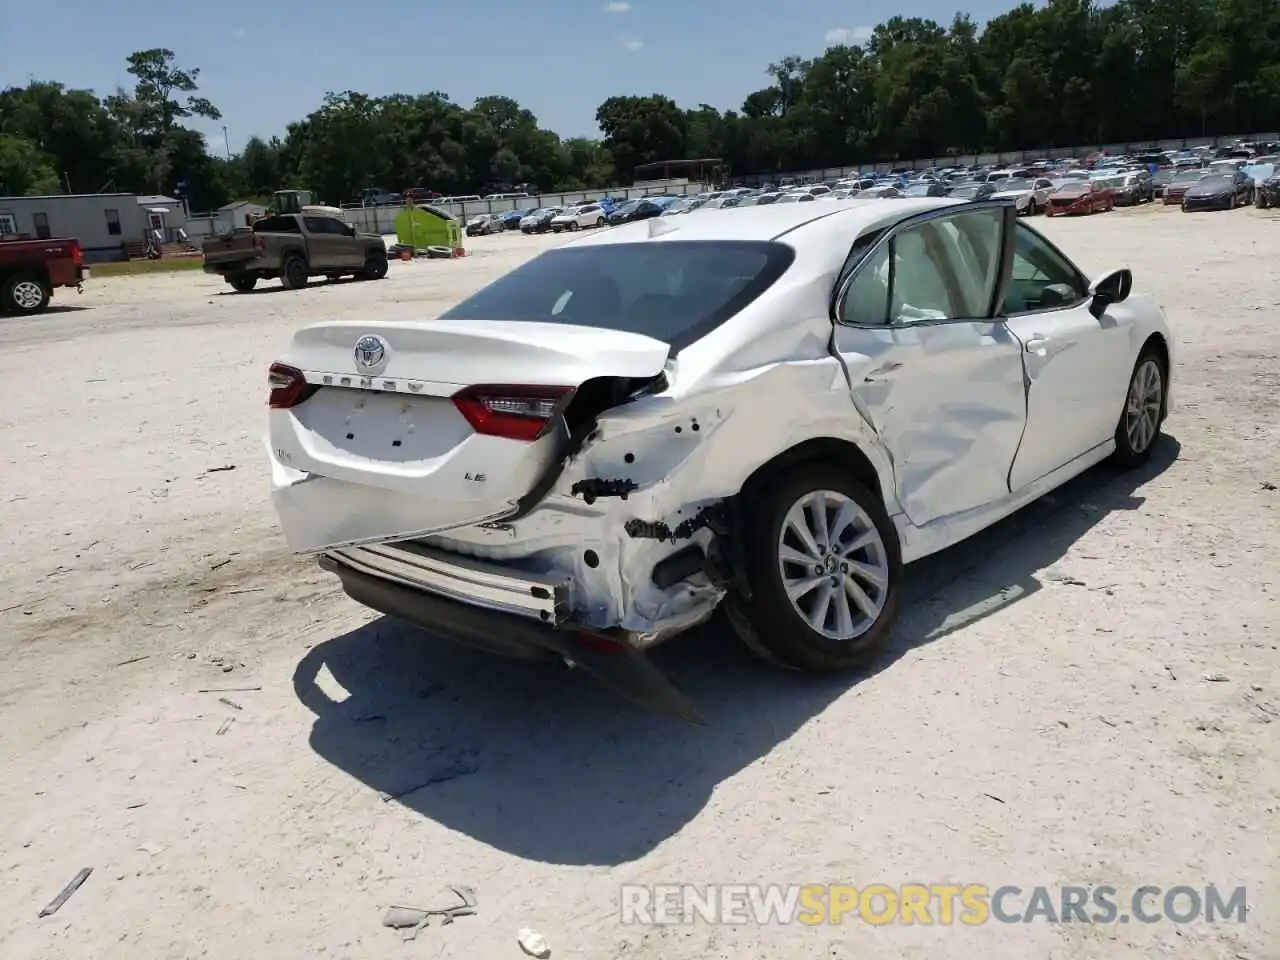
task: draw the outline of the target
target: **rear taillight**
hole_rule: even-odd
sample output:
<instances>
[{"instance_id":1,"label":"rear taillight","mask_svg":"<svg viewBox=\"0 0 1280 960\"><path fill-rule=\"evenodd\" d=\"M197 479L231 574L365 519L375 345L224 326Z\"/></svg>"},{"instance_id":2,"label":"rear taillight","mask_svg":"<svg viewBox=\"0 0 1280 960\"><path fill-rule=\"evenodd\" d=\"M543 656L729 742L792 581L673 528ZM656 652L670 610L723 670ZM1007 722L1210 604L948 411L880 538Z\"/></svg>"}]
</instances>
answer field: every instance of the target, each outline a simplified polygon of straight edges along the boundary
<instances>
[{"instance_id":1,"label":"rear taillight","mask_svg":"<svg viewBox=\"0 0 1280 960\"><path fill-rule=\"evenodd\" d=\"M269 391L268 405L272 409L288 409L298 405L310 395L311 387L307 382L303 373L296 368L280 363L274 363L270 366L268 375Z\"/></svg>"},{"instance_id":2,"label":"rear taillight","mask_svg":"<svg viewBox=\"0 0 1280 960\"><path fill-rule=\"evenodd\" d=\"M72 241L71 248L71 255L74 265L79 266L83 265L83 251L78 241Z\"/></svg>"},{"instance_id":3,"label":"rear taillight","mask_svg":"<svg viewBox=\"0 0 1280 960\"><path fill-rule=\"evenodd\" d=\"M574 392L574 387L511 385L480 385L466 388L452 396L452 401L474 430L481 434L531 442L543 436L563 413Z\"/></svg>"}]
</instances>

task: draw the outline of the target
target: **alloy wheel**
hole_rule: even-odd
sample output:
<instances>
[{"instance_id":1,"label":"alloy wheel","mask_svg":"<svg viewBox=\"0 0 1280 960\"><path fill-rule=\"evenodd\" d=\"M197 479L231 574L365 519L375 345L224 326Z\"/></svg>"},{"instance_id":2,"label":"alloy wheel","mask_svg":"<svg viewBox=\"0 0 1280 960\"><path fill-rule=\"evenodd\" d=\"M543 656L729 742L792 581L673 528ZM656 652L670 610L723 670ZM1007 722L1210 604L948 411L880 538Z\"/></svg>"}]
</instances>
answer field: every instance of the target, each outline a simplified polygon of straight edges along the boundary
<instances>
[{"instance_id":1,"label":"alloy wheel","mask_svg":"<svg viewBox=\"0 0 1280 960\"><path fill-rule=\"evenodd\" d=\"M818 634L832 640L848 640L864 634L879 619L889 595L890 571L887 551L877 527L865 509L845 494L828 490L808 492L791 506L784 518L777 542L778 566L784 588L796 613Z\"/></svg>"},{"instance_id":2,"label":"alloy wheel","mask_svg":"<svg viewBox=\"0 0 1280 960\"><path fill-rule=\"evenodd\" d=\"M33 310L40 306L44 298L44 293L37 281L23 280L16 283L12 288L12 299L20 310Z\"/></svg>"},{"instance_id":3,"label":"alloy wheel","mask_svg":"<svg viewBox=\"0 0 1280 960\"><path fill-rule=\"evenodd\" d=\"M1135 370L1128 393L1125 418L1125 431L1132 453L1142 454L1150 445L1158 432L1163 395L1162 372L1159 364L1154 358L1146 358Z\"/></svg>"}]
</instances>

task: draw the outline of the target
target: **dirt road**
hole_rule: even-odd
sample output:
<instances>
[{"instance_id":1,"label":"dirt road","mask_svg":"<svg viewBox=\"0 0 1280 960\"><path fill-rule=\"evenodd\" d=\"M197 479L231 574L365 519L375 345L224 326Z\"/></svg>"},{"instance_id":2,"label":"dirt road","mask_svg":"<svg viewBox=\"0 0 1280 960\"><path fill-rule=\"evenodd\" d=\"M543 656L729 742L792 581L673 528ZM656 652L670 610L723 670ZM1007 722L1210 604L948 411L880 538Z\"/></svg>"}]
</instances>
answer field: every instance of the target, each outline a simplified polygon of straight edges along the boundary
<instances>
[{"instance_id":1,"label":"dirt road","mask_svg":"<svg viewBox=\"0 0 1280 960\"><path fill-rule=\"evenodd\" d=\"M44 317L0 322L0 837L0 955L9 958L518 958L517 929L536 927L562 960L929 958L1272 958L1280 956L1280 618L1276 602L1280 540L1280 289L1275 268L1280 221L1252 210L1200 215L1148 209L1040 224L1089 270L1131 264L1140 289L1158 292L1179 338L1175 412L1152 466L1138 477L1097 470L990 532L916 567L893 653L860 681L812 682L769 671L715 628L662 649L658 659L711 718L704 730L635 712L571 672L503 661L441 643L366 612L341 596L334 579L286 552L268 506L262 440L266 368L296 326L311 319L427 316L556 239L482 237L467 260L393 265L388 281L240 295L199 274L99 282ZM1248 887L1247 923L900 925L635 927L619 923L619 885L676 883L901 883L1072 884ZM406 942L379 923L387 904L434 906L445 883L475 887L480 912ZM54 917L36 914L84 866L95 872ZM475 772L384 801L449 768Z\"/></svg>"}]
</instances>

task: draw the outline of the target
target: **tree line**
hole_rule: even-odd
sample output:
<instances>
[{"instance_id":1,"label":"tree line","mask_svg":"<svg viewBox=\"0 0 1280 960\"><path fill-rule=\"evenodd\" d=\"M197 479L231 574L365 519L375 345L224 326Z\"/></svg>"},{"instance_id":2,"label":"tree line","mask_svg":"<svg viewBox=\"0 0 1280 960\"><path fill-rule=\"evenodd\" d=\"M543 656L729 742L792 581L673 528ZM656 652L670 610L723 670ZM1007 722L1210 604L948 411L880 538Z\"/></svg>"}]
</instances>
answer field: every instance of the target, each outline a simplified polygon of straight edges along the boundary
<instances>
[{"instance_id":1,"label":"tree line","mask_svg":"<svg viewBox=\"0 0 1280 960\"><path fill-rule=\"evenodd\" d=\"M560 138L509 96L486 96L465 108L439 92L374 97L354 91L327 94L321 106L272 139L252 138L237 156L223 157L183 121L220 118L218 107L199 95L199 69L181 67L170 49L141 50L127 57L134 88L104 96L45 80L0 91L0 195L105 191L183 194L195 210L213 209L234 198L263 197L282 187L307 187L329 203L352 199L365 187L424 187L450 194L485 192L525 182L547 192L627 184L640 164L684 158L719 158L729 174L764 173L964 153L1276 130L1280 125L1280 4L1273 0L1121 0L1104 8L1086 0L1050 0L1042 7L1024 3L980 27L961 13L947 26L922 18L895 17L871 30L832 31L837 42L813 59L789 56L767 66L768 85L747 95L738 110L721 111L704 103L687 109L663 95L609 97L596 112L601 138Z\"/></svg>"}]
</instances>

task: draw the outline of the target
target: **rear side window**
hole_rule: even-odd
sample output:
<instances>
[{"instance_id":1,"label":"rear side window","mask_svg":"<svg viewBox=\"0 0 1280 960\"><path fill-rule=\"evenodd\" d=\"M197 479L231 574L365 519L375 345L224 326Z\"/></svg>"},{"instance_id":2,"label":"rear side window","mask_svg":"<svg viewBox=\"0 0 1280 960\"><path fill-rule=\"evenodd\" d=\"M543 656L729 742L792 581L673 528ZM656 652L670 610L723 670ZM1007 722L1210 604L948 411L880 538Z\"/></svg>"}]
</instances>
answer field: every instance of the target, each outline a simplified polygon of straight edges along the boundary
<instances>
[{"instance_id":1,"label":"rear side window","mask_svg":"<svg viewBox=\"0 0 1280 960\"><path fill-rule=\"evenodd\" d=\"M297 222L293 217L268 217L256 222L253 226L254 232L300 232Z\"/></svg>"},{"instance_id":2,"label":"rear side window","mask_svg":"<svg viewBox=\"0 0 1280 960\"><path fill-rule=\"evenodd\" d=\"M701 338L754 301L785 272L795 258L791 248L782 244L759 241L663 241L566 247L548 251L502 277L445 313L443 320L507 320L572 324L643 334L667 343L677 351Z\"/></svg>"}]
</instances>

